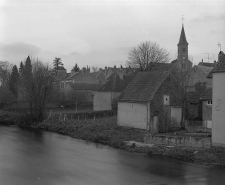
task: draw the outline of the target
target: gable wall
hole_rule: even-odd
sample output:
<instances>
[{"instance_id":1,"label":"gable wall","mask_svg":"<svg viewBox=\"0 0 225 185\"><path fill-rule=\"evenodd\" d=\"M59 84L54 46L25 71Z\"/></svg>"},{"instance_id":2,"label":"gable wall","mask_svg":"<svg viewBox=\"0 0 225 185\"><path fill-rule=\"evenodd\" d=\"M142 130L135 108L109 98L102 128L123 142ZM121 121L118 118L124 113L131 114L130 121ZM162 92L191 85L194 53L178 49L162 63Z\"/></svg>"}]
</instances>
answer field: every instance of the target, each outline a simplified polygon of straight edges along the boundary
<instances>
[{"instance_id":1,"label":"gable wall","mask_svg":"<svg viewBox=\"0 0 225 185\"><path fill-rule=\"evenodd\" d=\"M117 124L121 126L125 126L142 129L148 129L149 119L149 114L150 110L149 103L145 104L138 103L120 102L118 104L118 111L117 120Z\"/></svg>"},{"instance_id":2,"label":"gable wall","mask_svg":"<svg viewBox=\"0 0 225 185\"><path fill-rule=\"evenodd\" d=\"M152 100L151 101L151 117L154 116L158 116L158 124L159 122L158 128L160 132L164 132L165 126L161 126L168 123L165 122L165 118L167 121L170 121L167 119L166 118L169 117L170 119L171 114L170 110L170 106L181 106L181 102L180 98L179 87L178 83L174 78L170 77L170 81L168 77L162 84L155 94ZM165 107L164 102L164 95L169 95L170 99L170 105L168 106L166 105Z\"/></svg>"}]
</instances>

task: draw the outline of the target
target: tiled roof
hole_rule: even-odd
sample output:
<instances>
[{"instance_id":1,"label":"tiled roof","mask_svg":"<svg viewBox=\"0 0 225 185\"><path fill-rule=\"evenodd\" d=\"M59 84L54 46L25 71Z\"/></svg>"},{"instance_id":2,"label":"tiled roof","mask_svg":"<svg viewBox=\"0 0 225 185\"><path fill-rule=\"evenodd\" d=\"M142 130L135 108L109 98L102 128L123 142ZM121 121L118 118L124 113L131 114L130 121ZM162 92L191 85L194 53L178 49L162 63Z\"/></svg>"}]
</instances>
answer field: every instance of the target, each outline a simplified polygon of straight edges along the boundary
<instances>
[{"instance_id":1,"label":"tiled roof","mask_svg":"<svg viewBox=\"0 0 225 185\"><path fill-rule=\"evenodd\" d=\"M67 70L62 66L58 66L58 69L56 70Z\"/></svg>"},{"instance_id":2,"label":"tiled roof","mask_svg":"<svg viewBox=\"0 0 225 185\"><path fill-rule=\"evenodd\" d=\"M107 82L103 85L101 89L98 90L101 92L122 92L124 90L134 77L135 76L131 76L123 75L123 79L121 79L119 75L116 73L114 74L109 77Z\"/></svg>"},{"instance_id":3,"label":"tiled roof","mask_svg":"<svg viewBox=\"0 0 225 185\"><path fill-rule=\"evenodd\" d=\"M172 69L172 68L175 66L170 63L155 63L152 68L151 70L153 71L154 70L167 70L167 71Z\"/></svg>"},{"instance_id":4,"label":"tiled roof","mask_svg":"<svg viewBox=\"0 0 225 185\"><path fill-rule=\"evenodd\" d=\"M202 71L205 76L206 76L212 71L213 67L209 67L198 65L196 66Z\"/></svg>"},{"instance_id":5,"label":"tiled roof","mask_svg":"<svg viewBox=\"0 0 225 185\"><path fill-rule=\"evenodd\" d=\"M218 62L213 71L213 73L224 72L225 72L225 55L223 51L220 51L219 56Z\"/></svg>"},{"instance_id":6,"label":"tiled roof","mask_svg":"<svg viewBox=\"0 0 225 185\"><path fill-rule=\"evenodd\" d=\"M150 101L158 89L165 79L169 76L170 72L169 72L165 70L156 70L158 71L143 72L139 72L129 84L122 93L119 99L119 101L138 102L146 102Z\"/></svg>"},{"instance_id":7,"label":"tiled roof","mask_svg":"<svg viewBox=\"0 0 225 185\"><path fill-rule=\"evenodd\" d=\"M213 68L207 76L207 78L212 78L212 76L214 68Z\"/></svg>"},{"instance_id":8,"label":"tiled roof","mask_svg":"<svg viewBox=\"0 0 225 185\"><path fill-rule=\"evenodd\" d=\"M80 71L78 72L75 73L75 74L68 76L64 79L62 79L66 81L67 80L72 80L79 74L83 72Z\"/></svg>"},{"instance_id":9,"label":"tiled roof","mask_svg":"<svg viewBox=\"0 0 225 185\"><path fill-rule=\"evenodd\" d=\"M101 85L99 84L93 84L79 83L69 83L69 84L71 87L72 88L75 90L87 90L98 91L101 87Z\"/></svg>"},{"instance_id":10,"label":"tiled roof","mask_svg":"<svg viewBox=\"0 0 225 185\"><path fill-rule=\"evenodd\" d=\"M200 65L201 66L210 67L214 67L215 65L215 63L203 62L199 62L198 67Z\"/></svg>"},{"instance_id":11,"label":"tiled roof","mask_svg":"<svg viewBox=\"0 0 225 185\"><path fill-rule=\"evenodd\" d=\"M211 100L212 98L212 87L207 87L203 93L200 99L203 100Z\"/></svg>"}]
</instances>

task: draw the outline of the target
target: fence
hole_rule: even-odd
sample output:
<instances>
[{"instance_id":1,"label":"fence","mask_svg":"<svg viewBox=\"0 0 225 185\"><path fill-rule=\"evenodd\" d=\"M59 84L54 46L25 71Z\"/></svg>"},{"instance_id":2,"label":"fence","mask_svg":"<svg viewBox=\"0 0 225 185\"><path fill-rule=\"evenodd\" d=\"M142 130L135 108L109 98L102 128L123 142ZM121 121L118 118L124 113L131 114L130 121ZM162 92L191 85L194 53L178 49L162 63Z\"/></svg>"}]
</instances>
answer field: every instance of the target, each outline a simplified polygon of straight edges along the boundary
<instances>
[{"instance_id":1,"label":"fence","mask_svg":"<svg viewBox=\"0 0 225 185\"><path fill-rule=\"evenodd\" d=\"M107 117L111 117L117 114L117 111L113 110L109 110L105 111L91 111L87 112L71 113L57 113L51 114L51 110L49 116L48 115L48 119L52 119L65 120L80 120L95 119L93 120L100 118Z\"/></svg>"}]
</instances>

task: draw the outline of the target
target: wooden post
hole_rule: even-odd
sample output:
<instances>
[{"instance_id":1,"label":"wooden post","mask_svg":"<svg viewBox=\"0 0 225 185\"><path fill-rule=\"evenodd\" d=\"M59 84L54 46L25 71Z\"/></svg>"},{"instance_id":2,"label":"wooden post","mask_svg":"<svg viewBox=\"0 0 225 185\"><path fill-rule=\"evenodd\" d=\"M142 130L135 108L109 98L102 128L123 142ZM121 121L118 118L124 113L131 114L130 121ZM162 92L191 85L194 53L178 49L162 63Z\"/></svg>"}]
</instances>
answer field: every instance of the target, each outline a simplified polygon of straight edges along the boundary
<instances>
[{"instance_id":1,"label":"wooden post","mask_svg":"<svg viewBox=\"0 0 225 185\"><path fill-rule=\"evenodd\" d=\"M79 120L79 114L78 116L78 122Z\"/></svg>"},{"instance_id":2,"label":"wooden post","mask_svg":"<svg viewBox=\"0 0 225 185\"><path fill-rule=\"evenodd\" d=\"M64 122L66 119L66 114L64 114Z\"/></svg>"},{"instance_id":3,"label":"wooden post","mask_svg":"<svg viewBox=\"0 0 225 185\"><path fill-rule=\"evenodd\" d=\"M95 115L94 117L94 123L95 121Z\"/></svg>"},{"instance_id":4,"label":"wooden post","mask_svg":"<svg viewBox=\"0 0 225 185\"><path fill-rule=\"evenodd\" d=\"M61 113L60 111L59 120L61 119Z\"/></svg>"}]
</instances>

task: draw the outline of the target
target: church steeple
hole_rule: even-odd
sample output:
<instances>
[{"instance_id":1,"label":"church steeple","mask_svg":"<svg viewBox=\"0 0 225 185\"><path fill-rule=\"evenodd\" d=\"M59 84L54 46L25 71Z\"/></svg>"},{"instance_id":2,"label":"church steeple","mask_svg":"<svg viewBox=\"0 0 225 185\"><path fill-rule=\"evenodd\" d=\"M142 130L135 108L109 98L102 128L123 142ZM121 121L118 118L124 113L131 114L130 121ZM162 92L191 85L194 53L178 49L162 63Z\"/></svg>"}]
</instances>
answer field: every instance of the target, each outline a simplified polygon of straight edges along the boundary
<instances>
[{"instance_id":1,"label":"church steeple","mask_svg":"<svg viewBox=\"0 0 225 185\"><path fill-rule=\"evenodd\" d=\"M182 28L180 36L179 43L177 44L178 48L178 58L176 58L180 61L184 61L188 60L188 42L187 42L185 33L183 24L182 23Z\"/></svg>"},{"instance_id":2,"label":"church steeple","mask_svg":"<svg viewBox=\"0 0 225 185\"><path fill-rule=\"evenodd\" d=\"M183 24L182 23L182 28L180 37L178 45L185 44L185 45L189 43L187 42L185 33Z\"/></svg>"}]
</instances>

